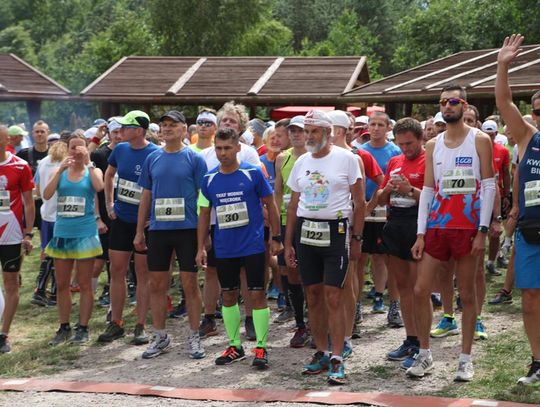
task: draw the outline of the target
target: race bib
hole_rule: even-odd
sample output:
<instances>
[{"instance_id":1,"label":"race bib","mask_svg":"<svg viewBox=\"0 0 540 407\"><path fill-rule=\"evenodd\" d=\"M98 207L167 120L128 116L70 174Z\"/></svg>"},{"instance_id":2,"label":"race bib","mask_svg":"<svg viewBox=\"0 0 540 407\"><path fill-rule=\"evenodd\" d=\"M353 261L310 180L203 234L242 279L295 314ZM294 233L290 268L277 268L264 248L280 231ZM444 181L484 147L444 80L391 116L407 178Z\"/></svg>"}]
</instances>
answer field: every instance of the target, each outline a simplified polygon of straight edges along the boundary
<instances>
[{"instance_id":1,"label":"race bib","mask_svg":"<svg viewBox=\"0 0 540 407\"><path fill-rule=\"evenodd\" d=\"M390 206L395 207L404 208L408 208L416 206L416 200L412 197L395 192L392 192L390 196Z\"/></svg>"},{"instance_id":2,"label":"race bib","mask_svg":"<svg viewBox=\"0 0 540 407\"><path fill-rule=\"evenodd\" d=\"M376 206L369 216L365 217L365 221L370 222L375 222L384 223L387 221L386 206Z\"/></svg>"},{"instance_id":3,"label":"race bib","mask_svg":"<svg viewBox=\"0 0 540 407\"><path fill-rule=\"evenodd\" d=\"M300 243L307 245L319 247L329 247L331 243L330 234L330 227L329 222L321 222L311 221L305 220L302 225L301 230Z\"/></svg>"},{"instance_id":4,"label":"race bib","mask_svg":"<svg viewBox=\"0 0 540 407\"><path fill-rule=\"evenodd\" d=\"M64 217L80 217L85 215L85 197L67 196L58 197L57 208L57 215Z\"/></svg>"},{"instance_id":5,"label":"race bib","mask_svg":"<svg viewBox=\"0 0 540 407\"><path fill-rule=\"evenodd\" d=\"M291 199L291 194L284 194L283 197L283 205L284 209L287 209L290 203Z\"/></svg>"},{"instance_id":6,"label":"race bib","mask_svg":"<svg viewBox=\"0 0 540 407\"><path fill-rule=\"evenodd\" d=\"M5 212L10 211L10 192L5 190L1 190L0 193L0 212Z\"/></svg>"},{"instance_id":7,"label":"race bib","mask_svg":"<svg viewBox=\"0 0 540 407\"><path fill-rule=\"evenodd\" d=\"M218 225L220 229L224 229L235 228L247 225L249 221L247 206L245 202L241 202L239 203L223 205L216 207L216 213Z\"/></svg>"},{"instance_id":8,"label":"race bib","mask_svg":"<svg viewBox=\"0 0 540 407\"><path fill-rule=\"evenodd\" d=\"M442 186L442 193L446 195L472 194L476 193L476 178L472 169L456 169L443 171L441 182Z\"/></svg>"},{"instance_id":9,"label":"race bib","mask_svg":"<svg viewBox=\"0 0 540 407\"><path fill-rule=\"evenodd\" d=\"M185 221L185 213L184 198L160 198L155 200L155 204L154 208L155 212L155 217L157 221Z\"/></svg>"},{"instance_id":10,"label":"race bib","mask_svg":"<svg viewBox=\"0 0 540 407\"><path fill-rule=\"evenodd\" d=\"M140 203L141 196L143 188L133 182L120 178L118 182L117 197L118 200L127 203L137 205Z\"/></svg>"},{"instance_id":11,"label":"race bib","mask_svg":"<svg viewBox=\"0 0 540 407\"><path fill-rule=\"evenodd\" d=\"M525 207L535 206L540 205L540 181L535 180L531 181L525 182L525 188L524 192L525 202Z\"/></svg>"}]
</instances>

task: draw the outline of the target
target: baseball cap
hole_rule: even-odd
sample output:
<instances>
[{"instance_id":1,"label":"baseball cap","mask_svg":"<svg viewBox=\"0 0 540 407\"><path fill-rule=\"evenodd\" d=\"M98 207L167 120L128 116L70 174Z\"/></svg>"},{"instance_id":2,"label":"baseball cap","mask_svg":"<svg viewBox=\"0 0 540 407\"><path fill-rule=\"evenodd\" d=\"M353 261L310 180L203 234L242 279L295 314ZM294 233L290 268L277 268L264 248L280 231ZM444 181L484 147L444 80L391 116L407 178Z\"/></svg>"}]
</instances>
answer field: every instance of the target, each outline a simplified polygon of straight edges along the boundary
<instances>
[{"instance_id":1,"label":"baseball cap","mask_svg":"<svg viewBox=\"0 0 540 407\"><path fill-rule=\"evenodd\" d=\"M112 132L121 128L122 127L120 123L115 119L112 119L108 124L108 128L109 132Z\"/></svg>"},{"instance_id":2,"label":"baseball cap","mask_svg":"<svg viewBox=\"0 0 540 407\"><path fill-rule=\"evenodd\" d=\"M434 116L433 121L434 124L439 123L446 123L446 122L443 117L441 112L439 112Z\"/></svg>"},{"instance_id":3,"label":"baseball cap","mask_svg":"<svg viewBox=\"0 0 540 407\"><path fill-rule=\"evenodd\" d=\"M106 120L102 119L103 118L100 118L96 119L93 123L92 127L98 127L103 124L107 123Z\"/></svg>"},{"instance_id":4,"label":"baseball cap","mask_svg":"<svg viewBox=\"0 0 540 407\"><path fill-rule=\"evenodd\" d=\"M201 121L211 122L215 125L217 125L217 119L216 115L212 113L207 111L204 111L198 114L196 121L198 122Z\"/></svg>"},{"instance_id":5,"label":"baseball cap","mask_svg":"<svg viewBox=\"0 0 540 407\"><path fill-rule=\"evenodd\" d=\"M156 133L159 133L160 129L160 126L158 124L154 123L150 123L149 126L149 130L150 130Z\"/></svg>"},{"instance_id":6,"label":"baseball cap","mask_svg":"<svg viewBox=\"0 0 540 407\"><path fill-rule=\"evenodd\" d=\"M96 136L98 128L96 127L92 127L84 131L84 137L88 139L91 139Z\"/></svg>"},{"instance_id":7,"label":"baseball cap","mask_svg":"<svg viewBox=\"0 0 540 407\"><path fill-rule=\"evenodd\" d=\"M302 115L296 115L298 116L294 116L290 121L287 127L295 126L303 129L304 127L304 116Z\"/></svg>"},{"instance_id":8,"label":"baseball cap","mask_svg":"<svg viewBox=\"0 0 540 407\"><path fill-rule=\"evenodd\" d=\"M47 142L56 141L60 140L60 135L57 133L51 133L47 138Z\"/></svg>"},{"instance_id":9,"label":"baseball cap","mask_svg":"<svg viewBox=\"0 0 540 407\"><path fill-rule=\"evenodd\" d=\"M25 136L29 133L27 132L19 126L15 125L13 125L8 128L8 135L11 136L18 136L20 135Z\"/></svg>"},{"instance_id":10,"label":"baseball cap","mask_svg":"<svg viewBox=\"0 0 540 407\"><path fill-rule=\"evenodd\" d=\"M487 120L482 124L481 129L482 131L492 133L497 133L498 131L498 127L496 122L492 120Z\"/></svg>"},{"instance_id":11,"label":"baseball cap","mask_svg":"<svg viewBox=\"0 0 540 407\"><path fill-rule=\"evenodd\" d=\"M329 116L332 122L333 126L337 126L342 127L346 129L348 129L350 125L350 121L349 118L345 112L340 110L336 110L328 112L328 116Z\"/></svg>"},{"instance_id":12,"label":"baseball cap","mask_svg":"<svg viewBox=\"0 0 540 407\"><path fill-rule=\"evenodd\" d=\"M304 121L304 125L311 125L319 127L328 128L332 128L332 121L329 116L325 112L318 110L310 110L306 115Z\"/></svg>"},{"instance_id":13,"label":"baseball cap","mask_svg":"<svg viewBox=\"0 0 540 407\"><path fill-rule=\"evenodd\" d=\"M138 110L134 110L129 112L124 116L115 120L123 127L140 127L144 129L148 128L150 121L148 114L142 111Z\"/></svg>"},{"instance_id":14,"label":"baseball cap","mask_svg":"<svg viewBox=\"0 0 540 407\"><path fill-rule=\"evenodd\" d=\"M186 120L184 114L176 110L171 110L166 113L160 117L159 121L161 122L162 121L166 118L168 118L174 121L175 122L179 122L186 123Z\"/></svg>"},{"instance_id":15,"label":"baseball cap","mask_svg":"<svg viewBox=\"0 0 540 407\"><path fill-rule=\"evenodd\" d=\"M254 132L262 136L263 135L265 130L266 130L266 126L264 122L260 119L255 118L249 121L249 126L253 131Z\"/></svg>"},{"instance_id":16,"label":"baseball cap","mask_svg":"<svg viewBox=\"0 0 540 407\"><path fill-rule=\"evenodd\" d=\"M355 118L355 125L367 125L369 121L369 117L365 115L362 115Z\"/></svg>"}]
</instances>

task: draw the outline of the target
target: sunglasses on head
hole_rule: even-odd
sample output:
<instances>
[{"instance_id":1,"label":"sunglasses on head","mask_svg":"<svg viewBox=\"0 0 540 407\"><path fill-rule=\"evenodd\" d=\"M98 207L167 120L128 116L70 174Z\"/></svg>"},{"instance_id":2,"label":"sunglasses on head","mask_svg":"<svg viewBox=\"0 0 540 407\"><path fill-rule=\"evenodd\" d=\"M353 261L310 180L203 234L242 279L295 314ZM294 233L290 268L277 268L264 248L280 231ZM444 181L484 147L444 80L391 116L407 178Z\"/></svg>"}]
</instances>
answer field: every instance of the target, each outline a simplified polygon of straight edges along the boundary
<instances>
[{"instance_id":1,"label":"sunglasses on head","mask_svg":"<svg viewBox=\"0 0 540 407\"><path fill-rule=\"evenodd\" d=\"M214 123L213 122L205 121L197 121L197 125L201 126L202 127L210 127L214 125Z\"/></svg>"},{"instance_id":2,"label":"sunglasses on head","mask_svg":"<svg viewBox=\"0 0 540 407\"><path fill-rule=\"evenodd\" d=\"M533 109L532 112L534 115L539 116L540 116L540 109Z\"/></svg>"},{"instance_id":3,"label":"sunglasses on head","mask_svg":"<svg viewBox=\"0 0 540 407\"><path fill-rule=\"evenodd\" d=\"M466 103L466 101L460 98L444 98L439 101L439 102L441 106L445 106L448 104L450 104L450 106L456 106L462 103Z\"/></svg>"}]
</instances>

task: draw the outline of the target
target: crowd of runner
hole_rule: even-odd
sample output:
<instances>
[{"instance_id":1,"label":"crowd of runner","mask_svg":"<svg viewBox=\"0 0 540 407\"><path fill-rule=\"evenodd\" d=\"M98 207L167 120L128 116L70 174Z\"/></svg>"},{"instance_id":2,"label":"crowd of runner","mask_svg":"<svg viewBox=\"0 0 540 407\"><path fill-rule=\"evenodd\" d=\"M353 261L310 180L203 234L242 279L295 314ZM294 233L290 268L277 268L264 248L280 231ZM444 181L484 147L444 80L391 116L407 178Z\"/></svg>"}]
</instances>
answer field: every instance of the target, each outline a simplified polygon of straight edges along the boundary
<instances>
[{"instance_id":1,"label":"crowd of runner","mask_svg":"<svg viewBox=\"0 0 540 407\"><path fill-rule=\"evenodd\" d=\"M205 358L204 339L218 334L218 322L221 318L230 344L214 362L223 366L247 358L240 333L244 313L244 339L255 342L253 366L262 370L270 365L267 345L271 314L267 299L277 300L277 323L295 321L296 329L289 342L292 348L311 346L316 352L301 372L312 375L325 373L330 384L346 383L345 361L353 352L352 340L361 336L365 271L371 272L371 312L386 314L389 327L405 327L404 343L386 354L411 377L423 377L435 367L429 339L462 333L462 345L454 380L473 380L472 346L475 339L488 339L481 315L486 295L486 273L499 276L506 269L504 286L488 304L511 304L513 287L522 289L523 322L532 353L531 370L517 381L524 385L540 383L540 274L534 263L540 253L540 91L532 97L532 116L523 116L512 102L507 67L518 54L522 36L507 37L499 53L495 94L500 116L481 117L459 84L442 88L439 113L421 122L409 117L394 121L383 111L357 117L348 112L313 110L304 115L269 123L249 116L244 106L229 101L218 110L202 109L191 127L181 111L167 111L154 124L147 113L137 110L106 120L98 119L89 130L53 134L45 121L35 122L29 136L21 125L0 126L0 252L5 298L0 289L0 311L4 313L0 335L0 353L11 352L9 332L19 300L19 273L24 255L32 251L34 225L40 230L41 264L31 302L39 306L58 306L59 326L49 345L81 344L91 340L89 325L100 273L106 269L107 279L98 303L109 309L106 329L93 339L106 344L126 335L123 314L127 300L136 305L136 323L130 330L133 345L146 345L141 358L151 359L167 351L173 339L166 327L166 318L187 315L189 357ZM169 294L176 264L179 270L180 302L173 308ZM73 291L79 292L79 315L73 325L70 316ZM456 303L462 314L460 330L454 315L454 289L459 288ZM433 309L443 307L443 317L432 326ZM146 325L150 311L153 335L148 335ZM203 290L199 284L199 273L204 273Z\"/></svg>"}]
</instances>

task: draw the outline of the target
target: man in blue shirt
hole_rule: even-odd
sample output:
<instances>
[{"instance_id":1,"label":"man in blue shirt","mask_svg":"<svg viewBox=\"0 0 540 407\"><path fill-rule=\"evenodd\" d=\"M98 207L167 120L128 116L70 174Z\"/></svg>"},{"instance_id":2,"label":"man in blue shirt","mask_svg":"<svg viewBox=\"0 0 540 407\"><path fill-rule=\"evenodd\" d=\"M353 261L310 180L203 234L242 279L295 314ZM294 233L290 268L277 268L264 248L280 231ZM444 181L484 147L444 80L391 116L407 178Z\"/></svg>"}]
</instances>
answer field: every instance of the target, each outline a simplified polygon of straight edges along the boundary
<instances>
[{"instance_id":1,"label":"man in blue shirt","mask_svg":"<svg viewBox=\"0 0 540 407\"><path fill-rule=\"evenodd\" d=\"M211 208L215 208L217 220L212 242L215 252L218 277L222 287L223 299L222 311L224 324L230 341L229 346L221 356L216 359L216 365L229 364L245 358L245 353L240 340L240 310L237 302L240 285L240 269L245 268L248 290L253 306L252 312L255 328L257 344L253 366L264 370L268 364L266 346L270 312L266 302L265 283L265 252L263 204L266 206L272 232L280 231L279 216L272 189L258 166L254 166L245 162L240 163L236 156L241 147L238 134L232 128L223 128L216 133L215 149L220 165L206 173L201 189L200 214L198 229L198 241L197 264L204 267L207 261L205 246L209 232ZM274 255L283 249L281 235L277 234L271 238L271 254Z\"/></svg>"}]
</instances>

